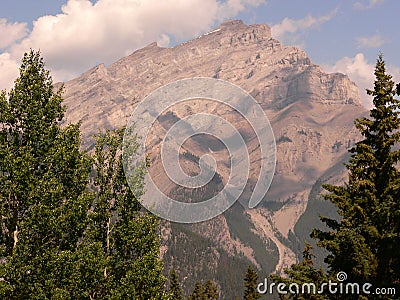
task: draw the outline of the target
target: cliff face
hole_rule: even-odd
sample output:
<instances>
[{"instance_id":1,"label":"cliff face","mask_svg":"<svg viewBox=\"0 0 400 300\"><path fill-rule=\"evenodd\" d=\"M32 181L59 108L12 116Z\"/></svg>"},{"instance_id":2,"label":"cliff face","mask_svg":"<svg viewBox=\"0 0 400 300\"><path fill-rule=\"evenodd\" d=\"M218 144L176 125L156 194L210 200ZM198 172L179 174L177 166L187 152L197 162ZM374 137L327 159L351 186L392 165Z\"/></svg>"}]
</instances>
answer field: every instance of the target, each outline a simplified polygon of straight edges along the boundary
<instances>
[{"instance_id":1,"label":"cliff face","mask_svg":"<svg viewBox=\"0 0 400 300\"><path fill-rule=\"evenodd\" d=\"M210 32L173 48L159 48L155 42L139 50L109 66L99 65L65 84L66 122L82 122L84 145L88 148L92 143L91 136L106 128L115 128L124 126L137 103L155 89L176 80L191 77L214 77L234 83L248 92L261 104L273 127L277 145L277 165L274 179L265 201L253 211L235 207L230 213L231 219L225 214L207 222L184 227L166 225L165 244L163 248L168 266L173 266L179 270L181 264L188 263L170 253L171 241L190 236L189 231L209 241L216 252L223 251L228 258L237 255L264 270L274 270L278 272L294 263L297 254L288 241L289 234L294 231L295 224L306 208L312 186L329 170L342 163L344 155L359 137L353 125L354 119L366 113L362 106L357 86L341 73L325 74L318 66L313 64L304 51L296 47L284 46L278 41L272 38L270 28L266 25L246 25L240 21L228 21ZM197 156L207 153L198 141L190 141L184 149ZM177 107L174 112L176 118L182 118L188 114L188 107ZM225 163L218 171L224 183L230 172ZM206 108L201 106L196 109L221 113L220 107L211 105ZM217 264L222 254L208 256L210 262L207 266ZM261 257L267 253L276 253L272 264ZM222 151L212 151L218 161L224 162ZM189 169L197 169L193 161L188 160L183 164ZM152 164L156 170L162 167L155 157ZM250 138L247 142L248 149L257 147ZM343 168L338 167L335 176L343 175ZM232 115L231 120L240 126L241 122ZM162 136L166 132L160 125L158 134ZM177 192L172 184L166 192ZM245 226L247 231L238 230L235 226ZM160 147L154 139L151 147ZM229 289L224 283L220 283L222 288ZM257 173L255 166L251 173ZM192 272L200 272L195 267Z\"/></svg>"},{"instance_id":2,"label":"cliff face","mask_svg":"<svg viewBox=\"0 0 400 300\"><path fill-rule=\"evenodd\" d=\"M156 88L179 79L198 76L219 78L235 83L253 95L263 106L266 110L278 111L296 102L330 104L352 104L360 107L360 99L357 87L343 74L324 74L318 66L312 64L305 52L295 47L285 47L271 37L270 28L264 24L247 26L240 21L228 21L209 33L172 48L159 48L155 42L108 66L98 65L77 78L66 83L65 103L68 107L67 121L75 122L82 119L85 140L101 128L125 125L135 104Z\"/></svg>"}]
</instances>

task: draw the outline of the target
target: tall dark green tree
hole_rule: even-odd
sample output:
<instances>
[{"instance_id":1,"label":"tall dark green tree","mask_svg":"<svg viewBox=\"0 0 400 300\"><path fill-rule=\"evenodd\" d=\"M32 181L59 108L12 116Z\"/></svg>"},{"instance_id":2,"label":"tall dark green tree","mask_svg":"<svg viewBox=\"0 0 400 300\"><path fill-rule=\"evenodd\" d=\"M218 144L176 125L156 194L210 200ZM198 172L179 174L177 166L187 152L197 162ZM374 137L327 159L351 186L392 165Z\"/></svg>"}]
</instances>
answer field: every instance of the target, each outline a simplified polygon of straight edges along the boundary
<instances>
[{"instance_id":1,"label":"tall dark green tree","mask_svg":"<svg viewBox=\"0 0 400 300\"><path fill-rule=\"evenodd\" d=\"M326 259L330 274L345 271L352 282L371 282L375 285L388 285L400 282L400 257L397 252L400 247L400 174L399 167L400 153L398 149L400 138L400 102L395 98L396 92L392 77L386 73L385 64L381 54L376 62L374 89L366 92L373 97L373 107L370 112L370 117L357 119L355 125L364 138L350 150L352 154L349 162L346 166L349 172L348 180L343 186L325 185L325 189L330 192L323 197L335 204L341 217L339 221L327 218L320 218L332 231L313 230L313 236L319 240L318 245L327 249L330 253Z\"/></svg>"},{"instance_id":2,"label":"tall dark green tree","mask_svg":"<svg viewBox=\"0 0 400 300\"><path fill-rule=\"evenodd\" d=\"M196 282L195 286L193 291L188 298L188 300L218 300L219 298L219 293L217 288L214 283L210 280L208 280L203 284L198 283L200 282Z\"/></svg>"},{"instance_id":3,"label":"tall dark green tree","mask_svg":"<svg viewBox=\"0 0 400 300\"><path fill-rule=\"evenodd\" d=\"M295 284L301 288L303 283L311 283L315 284L317 290L323 283L327 283L329 279L337 280L334 278L328 278L322 269L322 268L317 269L314 265L314 260L315 256L312 252L312 246L308 243L306 243L305 248L303 252L303 259L300 263L292 265L290 269L285 270L286 278L274 274L269 276L269 279L276 283L285 283L287 288L291 284ZM299 293L291 293L283 294L279 295L280 299L292 299L303 300L307 299L320 300L324 300L333 299L334 295L328 295L324 293L320 294L316 293L302 293L301 289L299 289Z\"/></svg>"},{"instance_id":4,"label":"tall dark green tree","mask_svg":"<svg viewBox=\"0 0 400 300\"><path fill-rule=\"evenodd\" d=\"M204 300L204 293L202 285L198 282L197 283L196 281L195 286L191 294L189 295L188 300Z\"/></svg>"},{"instance_id":5,"label":"tall dark green tree","mask_svg":"<svg viewBox=\"0 0 400 300\"><path fill-rule=\"evenodd\" d=\"M258 280L258 276L255 270L250 266L249 266L245 275L244 280L244 288L245 286L244 295L244 299L247 300L255 300L260 298L262 296L258 293L257 288Z\"/></svg>"},{"instance_id":6,"label":"tall dark green tree","mask_svg":"<svg viewBox=\"0 0 400 300\"><path fill-rule=\"evenodd\" d=\"M170 277L170 288L169 292L171 300L182 300L182 291L181 287L179 283L179 278L174 268L171 272Z\"/></svg>"},{"instance_id":7,"label":"tall dark green tree","mask_svg":"<svg viewBox=\"0 0 400 300\"><path fill-rule=\"evenodd\" d=\"M204 299L211 300L217 300L219 299L219 295L218 290L214 283L211 280L207 280L205 284L204 285Z\"/></svg>"}]
</instances>

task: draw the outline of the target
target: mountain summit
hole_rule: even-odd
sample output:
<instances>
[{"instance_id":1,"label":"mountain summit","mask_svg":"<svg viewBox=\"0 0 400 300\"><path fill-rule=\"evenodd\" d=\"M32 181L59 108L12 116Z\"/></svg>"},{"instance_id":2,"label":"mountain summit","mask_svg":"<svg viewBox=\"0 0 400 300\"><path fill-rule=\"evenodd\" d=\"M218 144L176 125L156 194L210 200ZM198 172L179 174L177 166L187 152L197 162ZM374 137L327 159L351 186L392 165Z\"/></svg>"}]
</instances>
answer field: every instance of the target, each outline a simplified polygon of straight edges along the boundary
<instances>
[{"instance_id":1,"label":"mountain summit","mask_svg":"<svg viewBox=\"0 0 400 300\"><path fill-rule=\"evenodd\" d=\"M176 268L188 289L197 281L205 280L198 274L204 274L219 281L224 297L232 300L232 282L241 287L243 273L249 263L267 273L273 271L280 272L297 260L307 231L295 226L308 207L307 220L302 222L306 226L316 226L312 222L318 219L318 211L309 203L314 203L321 183L327 180L340 181L344 174L343 162L346 158L347 150L360 138L353 125L353 120L367 112L362 108L358 87L341 73L327 74L314 64L304 51L296 47L283 45L271 36L271 29L266 24L248 25L238 20L224 22L213 30L194 39L171 48L162 48L153 43L108 66L101 65L94 67L77 78L65 83L66 122L82 122L84 146L89 148L92 144L91 136L106 128L117 128L125 126L135 106L151 92L164 85L180 79L196 77L211 77L225 80L239 86L249 93L258 101L271 122L277 145L277 165L274 179L265 201L256 209L248 210L235 206L224 214L206 222L187 226L165 223L163 229L164 246L163 253L167 268ZM212 149L211 144L205 146L194 140L187 145L184 165L188 168L196 168L192 157L200 157ZM171 118L163 119L166 123L184 118L195 106L176 108ZM218 170L222 183L226 182L230 167L221 159L222 165ZM221 279L226 275L226 269L233 266L237 269L228 281ZM151 164L156 171L161 167L159 159L153 158ZM166 184L166 193L178 193L174 186ZM214 149L212 153L218 159L223 156L223 150ZM162 136L166 130L162 121L156 134ZM250 138L246 143L250 150L258 147ZM221 112L220 107L210 105L208 112ZM257 164L253 164L249 174L257 174ZM158 150L157 138L149 143ZM232 116L233 123L242 124Z\"/></svg>"},{"instance_id":2,"label":"mountain summit","mask_svg":"<svg viewBox=\"0 0 400 300\"><path fill-rule=\"evenodd\" d=\"M74 122L81 120L85 140L102 128L123 126L136 103L156 88L179 79L198 76L219 78L235 83L253 95L267 109L282 109L292 103L300 101L319 101L326 104L349 104L361 106L358 88L343 74L326 74L317 66L313 64L304 51L296 47L284 46L278 41L272 38L270 28L264 24L246 26L241 20L226 21L215 29L197 38L171 48L162 48L153 43L139 50L107 67L102 64L91 69L77 78L66 83L65 103L68 107L67 120Z\"/></svg>"}]
</instances>

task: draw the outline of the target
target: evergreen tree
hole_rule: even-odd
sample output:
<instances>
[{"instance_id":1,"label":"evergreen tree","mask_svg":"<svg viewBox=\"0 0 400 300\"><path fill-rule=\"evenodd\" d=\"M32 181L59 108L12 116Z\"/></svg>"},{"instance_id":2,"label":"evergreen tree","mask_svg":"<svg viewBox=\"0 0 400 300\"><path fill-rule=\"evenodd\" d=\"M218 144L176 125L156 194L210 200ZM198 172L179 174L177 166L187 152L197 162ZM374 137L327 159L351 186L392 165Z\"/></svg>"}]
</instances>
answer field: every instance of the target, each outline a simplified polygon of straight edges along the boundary
<instances>
[{"instance_id":1,"label":"evergreen tree","mask_svg":"<svg viewBox=\"0 0 400 300\"><path fill-rule=\"evenodd\" d=\"M277 283L285 283L287 288L292 284L296 284L299 288L299 292L294 294L293 293L283 294L279 295L280 299L295 299L299 300L310 299L318 300L327 299L331 299L335 296L333 295L306 293L302 293L301 287L305 283L311 283L315 284L316 292L322 284L328 282L329 278L325 275L322 268L316 269L313 260L316 256L311 252L313 248L309 243L306 243L305 248L303 252L303 259L300 263L292 265L290 269L285 269L286 276L288 277L284 278L278 275L270 275L269 279ZM337 280L334 277L333 280Z\"/></svg>"},{"instance_id":2,"label":"evergreen tree","mask_svg":"<svg viewBox=\"0 0 400 300\"><path fill-rule=\"evenodd\" d=\"M204 285L204 299L211 300L218 300L219 298L218 290L214 283L210 280L207 280L205 284Z\"/></svg>"},{"instance_id":3,"label":"evergreen tree","mask_svg":"<svg viewBox=\"0 0 400 300\"><path fill-rule=\"evenodd\" d=\"M196 282L193 291L189 297L188 296L188 300L204 300L204 294L202 285L198 282Z\"/></svg>"},{"instance_id":4,"label":"evergreen tree","mask_svg":"<svg viewBox=\"0 0 400 300\"><path fill-rule=\"evenodd\" d=\"M178 276L174 268L171 272L170 277L170 289L169 293L170 293L171 300L181 300L182 298L182 290L180 285L179 282Z\"/></svg>"},{"instance_id":5,"label":"evergreen tree","mask_svg":"<svg viewBox=\"0 0 400 300\"><path fill-rule=\"evenodd\" d=\"M400 258L397 252L400 247L400 174L399 169L400 151L397 147L400 140L399 100L395 99L396 91L390 75L386 74L385 64L380 54L376 64L374 89L366 92L373 97L373 107L370 112L370 117L356 120L355 125L364 138L349 151L352 153L350 161L346 166L349 172L348 182L343 186L324 185L324 189L331 192L323 197L335 204L341 217L339 221L326 218L320 218L332 231L313 230L313 236L319 240L318 245L327 249L330 253L326 259L329 266L329 273L333 275L340 271L346 272L350 281L355 282L370 282L377 286L383 286L392 285L400 282Z\"/></svg>"},{"instance_id":6,"label":"evergreen tree","mask_svg":"<svg viewBox=\"0 0 400 300\"><path fill-rule=\"evenodd\" d=\"M258 276L255 270L250 266L249 266L244 278L244 285L245 289L244 294L244 299L247 300L252 300L259 299L260 295L257 290L258 278Z\"/></svg>"},{"instance_id":7,"label":"evergreen tree","mask_svg":"<svg viewBox=\"0 0 400 300\"><path fill-rule=\"evenodd\" d=\"M218 290L214 283L211 280L207 280L205 284L201 284L197 282L196 283L194 289L192 293L188 298L188 300L217 300L219 299L219 295Z\"/></svg>"}]
</instances>

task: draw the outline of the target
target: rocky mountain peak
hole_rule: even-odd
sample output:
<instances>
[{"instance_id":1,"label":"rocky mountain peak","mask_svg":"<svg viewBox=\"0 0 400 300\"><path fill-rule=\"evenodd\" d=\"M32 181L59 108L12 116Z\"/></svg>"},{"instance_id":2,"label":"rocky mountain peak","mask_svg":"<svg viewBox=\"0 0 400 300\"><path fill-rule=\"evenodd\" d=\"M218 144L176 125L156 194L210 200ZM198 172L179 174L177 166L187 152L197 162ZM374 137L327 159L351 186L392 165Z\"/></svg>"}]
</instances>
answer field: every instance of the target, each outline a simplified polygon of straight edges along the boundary
<instances>
[{"instance_id":1,"label":"rocky mountain peak","mask_svg":"<svg viewBox=\"0 0 400 300\"><path fill-rule=\"evenodd\" d=\"M230 234L232 227L223 215L203 226L215 225L218 230L210 230L199 225L197 233L203 236L213 233L212 239L229 253L240 253L255 265L267 267L260 258L266 254L252 255L264 246L271 251L270 243L276 245L279 258L276 266L270 267L278 272L295 262L295 253L281 241L288 238L290 232L294 233L294 226L306 208L314 184L319 180L343 169L343 158L359 137L352 120L366 113L361 103L358 87L345 75L340 73L326 74L319 66L315 65L303 50L292 46L285 46L271 36L271 29L266 24L248 25L238 20L231 20L197 38L171 48L162 48L153 43L108 66L100 65L89 70L77 78L65 83L66 124L80 121L85 149L93 145L92 136L107 128L122 128L126 123L136 105L153 91L162 86L180 79L196 77L210 77L225 80L239 86L252 95L261 106L271 122L277 145L277 160L275 176L267 196L273 203L272 210L265 203L250 212L236 212L239 227L257 228L254 234L260 237L261 248L247 239L250 232L242 237ZM174 107L173 119L163 120L167 123L176 119L182 119L194 111L204 111L218 115L230 113L217 105L200 106L197 102L190 106ZM222 167L218 171L224 183L230 174L228 166L223 159L225 153L216 149L213 153ZM201 157L208 148L193 141L187 149L187 157ZM159 149L158 138L166 134L161 122L150 142L155 150ZM246 125L233 115L228 118L246 134ZM247 146L254 154L258 146L256 139L249 139ZM160 161L155 158L150 162L156 172L161 169ZM182 165L195 168L194 162L187 158ZM258 174L257 164L251 164L250 174ZM166 185L166 189L173 191L173 186Z\"/></svg>"},{"instance_id":2,"label":"rocky mountain peak","mask_svg":"<svg viewBox=\"0 0 400 300\"><path fill-rule=\"evenodd\" d=\"M235 33L240 35L242 33L247 34L251 34L251 33L258 37L264 37L262 38L267 39L271 38L271 30L269 26L265 24L262 24L246 25L243 21L239 20L230 20L223 23L218 27L214 30L211 32L220 30L224 32Z\"/></svg>"},{"instance_id":3,"label":"rocky mountain peak","mask_svg":"<svg viewBox=\"0 0 400 300\"><path fill-rule=\"evenodd\" d=\"M247 25L240 20L230 20L223 23L219 26L213 30L200 36L199 38L195 39L195 43L200 41L205 42L206 41L212 45L215 45L215 43L222 46L240 46L252 44L257 44L261 42L271 40L271 29L265 24Z\"/></svg>"}]
</instances>

